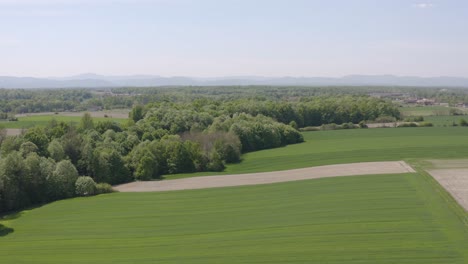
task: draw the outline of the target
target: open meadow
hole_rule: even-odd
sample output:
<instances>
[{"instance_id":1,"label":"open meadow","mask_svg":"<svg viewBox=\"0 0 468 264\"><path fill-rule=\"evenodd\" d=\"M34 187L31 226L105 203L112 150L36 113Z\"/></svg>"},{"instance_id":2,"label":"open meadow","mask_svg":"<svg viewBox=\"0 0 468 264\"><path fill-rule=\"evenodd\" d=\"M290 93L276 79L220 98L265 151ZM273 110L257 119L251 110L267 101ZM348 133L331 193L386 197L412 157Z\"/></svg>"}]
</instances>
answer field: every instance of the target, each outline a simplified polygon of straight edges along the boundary
<instances>
[{"instance_id":1,"label":"open meadow","mask_svg":"<svg viewBox=\"0 0 468 264\"><path fill-rule=\"evenodd\" d=\"M341 177L264 185L155 193L118 193L88 198L79 198L61 201L14 215L2 222L13 231L0 237L0 263L7 263L425 263L468 263L468 241L467 216L427 174L408 174Z\"/></svg>"}]
</instances>

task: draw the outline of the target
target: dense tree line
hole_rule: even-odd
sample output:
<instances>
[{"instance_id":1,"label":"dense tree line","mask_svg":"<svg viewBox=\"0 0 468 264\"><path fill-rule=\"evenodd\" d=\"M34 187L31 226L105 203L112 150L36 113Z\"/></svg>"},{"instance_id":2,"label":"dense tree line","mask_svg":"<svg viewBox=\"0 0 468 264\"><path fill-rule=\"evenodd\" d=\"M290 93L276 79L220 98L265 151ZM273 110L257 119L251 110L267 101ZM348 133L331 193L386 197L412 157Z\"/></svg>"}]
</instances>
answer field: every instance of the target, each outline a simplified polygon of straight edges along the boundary
<instances>
[{"instance_id":1,"label":"dense tree line","mask_svg":"<svg viewBox=\"0 0 468 264\"><path fill-rule=\"evenodd\" d=\"M240 162L242 153L303 142L303 137L297 128L333 123L355 123L384 116L399 118L398 109L391 102L356 93L355 88L350 88L349 95L338 95L339 88L324 89L320 88L297 87L289 90L281 87L255 87L251 90L240 87L196 87L192 89L172 87L154 89L129 88L112 90L113 94L109 95L98 91L76 90L14 90L0 90L5 95L0 104L5 114L14 108L29 111L65 110L68 103L74 111L86 105L109 108L133 106L127 123L123 125L109 121L95 123L89 114L85 114L77 126L63 122L51 121L46 127L34 127L19 136L6 137L0 128L0 210L12 210L35 204L81 195L88 195L108 191L110 186L102 184L118 184L136 180L158 179L168 174L207 171L222 171L228 163ZM64 105L45 106L47 102L60 102Z\"/></svg>"},{"instance_id":2,"label":"dense tree line","mask_svg":"<svg viewBox=\"0 0 468 264\"><path fill-rule=\"evenodd\" d=\"M197 100L207 99L222 102L246 100L282 102L297 102L306 98L327 98L332 102L334 98L346 95L353 97L366 97L371 94L399 94L414 98L427 98L434 99L438 102L445 102L454 105L458 103L468 103L468 89L455 88L381 87L366 86L362 87L316 87L294 86L281 87L275 86L212 86L210 87L158 87L138 88L88 89L0 89L0 119L7 119L9 114L68 111L82 111L100 109L130 108L135 104L144 105L167 102L191 103ZM271 117L279 119L279 115Z\"/></svg>"},{"instance_id":3,"label":"dense tree line","mask_svg":"<svg viewBox=\"0 0 468 264\"><path fill-rule=\"evenodd\" d=\"M0 89L0 113L32 113L39 112L72 111L78 110L80 105L93 97L92 93L88 90L80 89L34 89L29 90L21 89Z\"/></svg>"},{"instance_id":4,"label":"dense tree line","mask_svg":"<svg viewBox=\"0 0 468 264\"><path fill-rule=\"evenodd\" d=\"M81 195L90 195L107 191L110 187L101 184L118 184L136 180L146 180L157 179L167 174L207 171L222 171L227 163L240 162L242 152L275 147L302 142L303 138L298 130L266 116L241 113L232 115L199 109L195 110L197 103L191 104L161 103L156 106L144 107L137 105L133 109L127 124L123 125L109 121L95 123L89 114L84 114L78 126L63 122L51 121L46 127L33 127L20 136L2 137L0 149L0 211L12 210L35 204Z\"/></svg>"}]
</instances>

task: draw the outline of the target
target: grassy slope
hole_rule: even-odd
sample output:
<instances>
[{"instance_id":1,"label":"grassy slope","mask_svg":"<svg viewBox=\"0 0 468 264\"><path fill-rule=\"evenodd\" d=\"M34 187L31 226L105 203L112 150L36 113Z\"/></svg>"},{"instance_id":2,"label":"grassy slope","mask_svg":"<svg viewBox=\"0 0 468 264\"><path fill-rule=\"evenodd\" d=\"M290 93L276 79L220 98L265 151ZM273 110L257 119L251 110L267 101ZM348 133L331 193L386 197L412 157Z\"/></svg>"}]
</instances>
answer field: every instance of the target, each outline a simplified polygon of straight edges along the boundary
<instances>
[{"instance_id":1,"label":"grassy slope","mask_svg":"<svg viewBox=\"0 0 468 264\"><path fill-rule=\"evenodd\" d=\"M358 162L425 159L464 158L468 157L468 128L462 127L431 127L429 128L408 128L364 129L308 132L304 133L306 142L281 148L267 150L249 153L243 156L243 161L238 164L229 165L223 174L233 174L282 170L323 165ZM192 174L169 175L165 177L170 179L206 175L212 175L221 173L196 173Z\"/></svg>"},{"instance_id":2,"label":"grassy slope","mask_svg":"<svg viewBox=\"0 0 468 264\"><path fill-rule=\"evenodd\" d=\"M466 214L447 205L437 186L425 174L401 174L334 178L266 185L159 193L121 193L62 201L26 212L20 217L7 223L15 232L0 238L0 263L252 263L467 263L468 236L466 222Z\"/></svg>"},{"instance_id":3,"label":"grassy slope","mask_svg":"<svg viewBox=\"0 0 468 264\"><path fill-rule=\"evenodd\" d=\"M76 116L71 116L49 115L42 116L35 116L19 117L18 120L14 122L0 121L0 125L6 128L29 128L35 126L45 126L53 119L58 121L71 122L76 124L80 124L79 123L82 117ZM128 119L116 118L104 118L94 117L93 120L96 123L100 121L107 121L109 120L121 123L125 122Z\"/></svg>"}]
</instances>

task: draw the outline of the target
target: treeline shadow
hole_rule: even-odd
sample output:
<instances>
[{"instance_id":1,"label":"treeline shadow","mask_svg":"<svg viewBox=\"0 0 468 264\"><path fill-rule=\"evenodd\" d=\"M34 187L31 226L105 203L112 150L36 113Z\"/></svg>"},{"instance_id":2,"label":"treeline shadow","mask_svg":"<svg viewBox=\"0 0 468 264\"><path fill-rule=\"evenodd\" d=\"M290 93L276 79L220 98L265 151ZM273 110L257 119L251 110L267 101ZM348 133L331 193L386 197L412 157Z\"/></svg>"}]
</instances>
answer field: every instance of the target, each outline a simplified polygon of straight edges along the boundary
<instances>
[{"instance_id":1,"label":"treeline shadow","mask_svg":"<svg viewBox=\"0 0 468 264\"><path fill-rule=\"evenodd\" d=\"M14 232L14 229L12 228L7 227L1 224L0 225L0 237L2 237Z\"/></svg>"},{"instance_id":2,"label":"treeline shadow","mask_svg":"<svg viewBox=\"0 0 468 264\"><path fill-rule=\"evenodd\" d=\"M43 206L45 204L39 204L37 205L31 206L20 210L1 213L0 214L0 221L8 221L17 219L24 215L25 211L26 210L30 210L38 208ZM10 234L14 232L14 229L3 225L4 224L0 224L0 237L2 237Z\"/></svg>"}]
</instances>

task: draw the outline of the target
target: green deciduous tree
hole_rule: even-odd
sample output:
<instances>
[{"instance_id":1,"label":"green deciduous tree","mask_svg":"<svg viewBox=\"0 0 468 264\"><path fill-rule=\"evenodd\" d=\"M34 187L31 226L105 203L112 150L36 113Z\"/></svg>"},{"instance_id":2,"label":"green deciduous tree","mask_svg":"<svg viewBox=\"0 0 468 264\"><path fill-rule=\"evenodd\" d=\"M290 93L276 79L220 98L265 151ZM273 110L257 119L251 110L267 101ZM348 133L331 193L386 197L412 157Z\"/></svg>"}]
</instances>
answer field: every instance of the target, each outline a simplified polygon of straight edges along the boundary
<instances>
[{"instance_id":1,"label":"green deciduous tree","mask_svg":"<svg viewBox=\"0 0 468 264\"><path fill-rule=\"evenodd\" d=\"M90 130L94 129L94 122L90 114L91 113L85 113L82 118L81 117L79 129L83 131Z\"/></svg>"},{"instance_id":2,"label":"green deciduous tree","mask_svg":"<svg viewBox=\"0 0 468 264\"><path fill-rule=\"evenodd\" d=\"M92 178L88 176L81 176L76 180L75 187L75 191L77 195L82 196L91 196L95 194L96 192L96 184Z\"/></svg>"},{"instance_id":3,"label":"green deciduous tree","mask_svg":"<svg viewBox=\"0 0 468 264\"><path fill-rule=\"evenodd\" d=\"M37 146L38 150L38 154L42 156L46 156L47 154L47 148L49 141L49 140L46 135L44 129L39 127L35 127L28 129L26 133L24 135L24 139L25 141L29 141L33 143Z\"/></svg>"},{"instance_id":4,"label":"green deciduous tree","mask_svg":"<svg viewBox=\"0 0 468 264\"><path fill-rule=\"evenodd\" d=\"M75 183L78 177L78 173L74 165L68 160L62 160L57 164L55 169L52 174L47 177L48 197L53 200L73 197L75 193Z\"/></svg>"},{"instance_id":5,"label":"green deciduous tree","mask_svg":"<svg viewBox=\"0 0 468 264\"><path fill-rule=\"evenodd\" d=\"M47 149L49 154L51 158L58 162L66 158L65 152L63 148L61 143L56 139L53 139L49 144Z\"/></svg>"}]
</instances>

